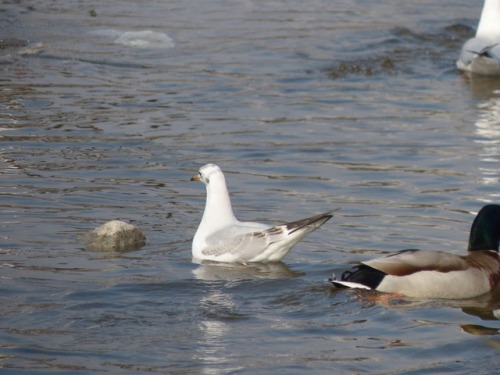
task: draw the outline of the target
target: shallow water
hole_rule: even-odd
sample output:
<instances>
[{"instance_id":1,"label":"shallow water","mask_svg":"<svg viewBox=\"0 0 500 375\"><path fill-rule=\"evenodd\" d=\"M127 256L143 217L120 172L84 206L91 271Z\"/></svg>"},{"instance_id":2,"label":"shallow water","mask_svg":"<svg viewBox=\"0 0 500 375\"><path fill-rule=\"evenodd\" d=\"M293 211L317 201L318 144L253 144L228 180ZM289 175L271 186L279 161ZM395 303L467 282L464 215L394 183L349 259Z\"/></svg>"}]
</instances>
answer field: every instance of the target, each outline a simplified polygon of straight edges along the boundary
<instances>
[{"instance_id":1,"label":"shallow water","mask_svg":"<svg viewBox=\"0 0 500 375\"><path fill-rule=\"evenodd\" d=\"M369 294L331 288L325 280L354 262L404 248L438 249L463 254L473 216L485 202L498 202L500 114L499 81L465 78L456 72L453 65L463 41L474 33L482 2L383 1L370 4L348 1L186 1L57 2L43 1L4 2L0 16L2 43L0 47L0 170L2 174L0 202L1 302L0 365L3 373L138 373L209 374L440 373L489 374L498 366L499 292L468 301L373 300ZM224 169L236 212L240 219L273 222L294 220L340 206L334 218L295 247L280 264L235 266L192 263L189 244L203 213L204 187L188 181L206 161L217 163ZM86 251L77 236L112 219L123 219L141 227L149 241L141 250L119 255Z\"/></svg>"}]
</instances>

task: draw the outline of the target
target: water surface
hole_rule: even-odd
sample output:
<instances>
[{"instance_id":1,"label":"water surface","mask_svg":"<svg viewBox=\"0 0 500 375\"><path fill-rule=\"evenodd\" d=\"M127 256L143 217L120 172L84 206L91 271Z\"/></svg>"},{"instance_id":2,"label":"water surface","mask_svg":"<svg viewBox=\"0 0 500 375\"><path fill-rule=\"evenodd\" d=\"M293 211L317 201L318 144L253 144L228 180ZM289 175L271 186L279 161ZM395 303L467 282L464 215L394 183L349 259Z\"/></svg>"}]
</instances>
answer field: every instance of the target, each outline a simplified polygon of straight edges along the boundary
<instances>
[{"instance_id":1,"label":"water surface","mask_svg":"<svg viewBox=\"0 0 500 375\"><path fill-rule=\"evenodd\" d=\"M489 374L498 366L498 292L468 301L373 300L365 293L335 290L324 280L355 262L404 248L438 249L462 255L474 215L486 202L498 202L500 113L499 82L491 79L467 79L456 72L453 65L464 40L473 35L483 3L381 0L372 4L348 1L185 1L57 2L43 1L4 2L1 13L0 85L0 194L1 373L137 373L208 374L440 373ZM340 206L334 218L303 241L281 263L268 265L221 265L192 263L189 245L203 213L205 188L188 180L206 162L218 163L225 172L238 218L272 222L294 220ZM86 251L77 236L112 219L123 219L140 227L149 239L146 246L132 253L110 254Z\"/></svg>"}]
</instances>

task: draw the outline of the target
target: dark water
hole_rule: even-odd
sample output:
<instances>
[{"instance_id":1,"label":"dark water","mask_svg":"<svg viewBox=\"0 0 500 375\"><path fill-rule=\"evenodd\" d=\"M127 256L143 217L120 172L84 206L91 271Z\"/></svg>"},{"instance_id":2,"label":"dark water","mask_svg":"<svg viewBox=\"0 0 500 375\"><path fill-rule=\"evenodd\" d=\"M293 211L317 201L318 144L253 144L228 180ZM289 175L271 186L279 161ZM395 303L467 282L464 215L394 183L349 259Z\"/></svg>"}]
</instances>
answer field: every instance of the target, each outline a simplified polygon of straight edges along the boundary
<instances>
[{"instance_id":1,"label":"dark water","mask_svg":"<svg viewBox=\"0 0 500 375\"><path fill-rule=\"evenodd\" d=\"M491 79L470 81L455 72L454 63L463 41L474 33L482 2L381 1L371 3L346 1L118 1L4 1L0 10L0 206L0 328L0 365L2 374L30 373L309 374L493 373L498 366L500 294L495 293L470 301L377 301L362 293L334 290L324 280L354 262L409 247L464 253L473 214L486 202L499 202L500 82ZM297 219L337 207L342 209L321 229L310 235L279 264L242 266L193 264L189 244L200 220L205 200L203 187L188 180L206 162L218 163L225 171L237 215L244 220L275 222ZM138 251L122 254L87 252L77 240L78 235L115 218L132 222L145 232L149 243ZM125 32L146 30L158 33L145 35L149 45L142 44Z\"/></svg>"}]
</instances>

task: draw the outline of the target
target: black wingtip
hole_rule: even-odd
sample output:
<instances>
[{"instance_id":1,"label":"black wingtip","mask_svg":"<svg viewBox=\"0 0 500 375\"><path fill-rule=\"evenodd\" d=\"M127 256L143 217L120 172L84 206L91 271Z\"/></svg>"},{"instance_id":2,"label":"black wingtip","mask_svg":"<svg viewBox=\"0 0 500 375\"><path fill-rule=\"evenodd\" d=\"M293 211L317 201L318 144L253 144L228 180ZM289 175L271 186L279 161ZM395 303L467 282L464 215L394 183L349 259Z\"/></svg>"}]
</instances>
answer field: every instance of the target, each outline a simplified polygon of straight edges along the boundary
<instances>
[{"instance_id":1,"label":"black wingtip","mask_svg":"<svg viewBox=\"0 0 500 375\"><path fill-rule=\"evenodd\" d=\"M322 225L332 218L334 212L339 210L340 208L335 209L331 210L324 213L320 214L307 218L292 222L286 224L287 229L292 233L302 228L309 226L314 226L316 229Z\"/></svg>"}]
</instances>

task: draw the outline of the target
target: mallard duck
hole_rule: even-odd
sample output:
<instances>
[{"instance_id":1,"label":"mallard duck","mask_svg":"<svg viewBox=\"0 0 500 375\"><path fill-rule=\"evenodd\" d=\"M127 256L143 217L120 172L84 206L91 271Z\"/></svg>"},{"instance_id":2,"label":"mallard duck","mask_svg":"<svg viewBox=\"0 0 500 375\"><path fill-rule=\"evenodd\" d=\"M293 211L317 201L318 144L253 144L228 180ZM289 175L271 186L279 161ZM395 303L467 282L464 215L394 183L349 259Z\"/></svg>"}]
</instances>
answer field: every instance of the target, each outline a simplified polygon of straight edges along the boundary
<instances>
[{"instance_id":1,"label":"mallard duck","mask_svg":"<svg viewBox=\"0 0 500 375\"><path fill-rule=\"evenodd\" d=\"M377 290L381 292L400 294L410 297L428 298L463 299L475 297L489 292L500 281L500 258L498 253L500 238L500 205L488 204L481 209L473 222L470 233L468 247L468 254L463 256L437 251L421 251L413 249L405 250L383 257L363 262L359 265L343 273L340 280L330 279L334 286Z\"/></svg>"},{"instance_id":2,"label":"mallard duck","mask_svg":"<svg viewBox=\"0 0 500 375\"><path fill-rule=\"evenodd\" d=\"M330 219L333 215L334 210L304 219L274 226L253 222L240 222L234 216L224 176L220 168L213 164L208 164L200 168L199 173L191 178L192 181L201 181L206 185L207 195L205 210L203 216L192 243L192 255L195 259L225 262L268 262L281 260L290 250L296 244L309 233L318 228Z\"/></svg>"},{"instance_id":3,"label":"mallard duck","mask_svg":"<svg viewBox=\"0 0 500 375\"><path fill-rule=\"evenodd\" d=\"M458 69L463 71L485 75L500 75L500 0L485 0L478 27L475 37L466 41L462 48L460 56L456 64Z\"/></svg>"}]
</instances>

